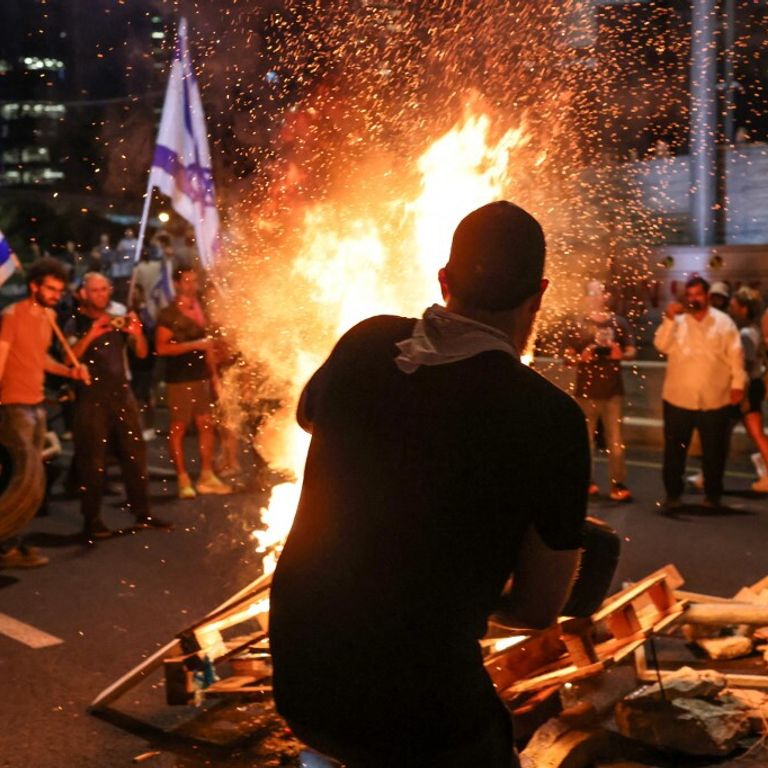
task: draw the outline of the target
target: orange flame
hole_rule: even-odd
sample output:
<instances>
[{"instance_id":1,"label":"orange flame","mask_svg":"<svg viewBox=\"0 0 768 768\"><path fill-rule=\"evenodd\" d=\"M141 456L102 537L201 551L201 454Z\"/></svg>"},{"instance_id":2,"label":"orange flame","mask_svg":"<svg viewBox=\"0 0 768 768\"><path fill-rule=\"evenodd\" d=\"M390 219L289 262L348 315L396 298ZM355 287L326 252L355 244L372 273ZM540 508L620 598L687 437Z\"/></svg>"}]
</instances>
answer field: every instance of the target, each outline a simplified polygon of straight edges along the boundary
<instances>
[{"instance_id":1,"label":"orange flame","mask_svg":"<svg viewBox=\"0 0 768 768\"><path fill-rule=\"evenodd\" d=\"M376 218L350 215L333 203L318 204L305 213L299 247L290 267L290 285L300 287L301 295L281 296L282 300L298 306L310 305L314 318L297 348L285 346L267 361L292 383L291 402L297 403L300 389L328 352L336 338L355 323L378 313L420 315L424 308L440 298L436 275L447 259L452 232L459 220L476 207L507 196L511 184L510 169L514 152L526 146L530 138L523 128L509 129L495 143L489 139L491 121L485 114L467 118L433 143L419 158L420 190L413 199L381 201L374 207L385 212ZM288 534L297 505L308 438L294 423L280 418L261 439L269 458L291 468L300 479L297 484L285 484L274 487L269 507L260 510L266 530L254 531L258 551L265 553L265 571L274 567L282 542ZM390 235L397 228L397 238Z\"/></svg>"}]
</instances>

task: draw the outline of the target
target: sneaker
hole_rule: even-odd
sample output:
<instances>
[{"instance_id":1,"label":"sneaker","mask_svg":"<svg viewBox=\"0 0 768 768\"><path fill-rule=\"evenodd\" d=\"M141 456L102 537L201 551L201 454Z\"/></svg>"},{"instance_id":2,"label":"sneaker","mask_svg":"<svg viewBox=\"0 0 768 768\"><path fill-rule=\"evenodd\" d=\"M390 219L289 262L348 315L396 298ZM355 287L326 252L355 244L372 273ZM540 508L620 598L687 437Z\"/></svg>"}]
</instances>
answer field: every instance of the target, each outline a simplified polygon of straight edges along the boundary
<instances>
[{"instance_id":1,"label":"sneaker","mask_svg":"<svg viewBox=\"0 0 768 768\"><path fill-rule=\"evenodd\" d=\"M699 490L704 490L704 477L702 472L692 475L688 476L687 480L690 485Z\"/></svg>"},{"instance_id":2,"label":"sneaker","mask_svg":"<svg viewBox=\"0 0 768 768\"><path fill-rule=\"evenodd\" d=\"M144 515L136 518L135 527L140 528L153 528L169 530L173 529L173 523L155 515Z\"/></svg>"},{"instance_id":3,"label":"sneaker","mask_svg":"<svg viewBox=\"0 0 768 768\"><path fill-rule=\"evenodd\" d=\"M755 468L758 475L758 480L765 478L768 474L768 469L764 460L760 453L752 453L750 458Z\"/></svg>"},{"instance_id":4,"label":"sneaker","mask_svg":"<svg viewBox=\"0 0 768 768\"><path fill-rule=\"evenodd\" d=\"M751 490L762 493L768 493L768 476L762 476L756 481L751 484Z\"/></svg>"},{"instance_id":5,"label":"sneaker","mask_svg":"<svg viewBox=\"0 0 768 768\"><path fill-rule=\"evenodd\" d=\"M704 500L701 505L703 507L709 509L721 509L721 501L719 497L711 497L707 496Z\"/></svg>"},{"instance_id":6,"label":"sneaker","mask_svg":"<svg viewBox=\"0 0 768 768\"><path fill-rule=\"evenodd\" d=\"M107 539L113 535L113 531L108 528L100 518L96 518L85 522L83 530L85 537L89 540Z\"/></svg>"},{"instance_id":7,"label":"sneaker","mask_svg":"<svg viewBox=\"0 0 768 768\"><path fill-rule=\"evenodd\" d=\"M196 498L197 494L195 488L190 484L179 486L178 494L178 498L181 499L187 500Z\"/></svg>"},{"instance_id":8,"label":"sneaker","mask_svg":"<svg viewBox=\"0 0 768 768\"><path fill-rule=\"evenodd\" d=\"M40 567L49 563L49 558L41 554L37 548L20 545L12 548L0 556L0 569L24 569Z\"/></svg>"},{"instance_id":9,"label":"sneaker","mask_svg":"<svg viewBox=\"0 0 768 768\"><path fill-rule=\"evenodd\" d=\"M142 437L145 442L150 442L156 439L156 433L155 429L144 429L142 432Z\"/></svg>"},{"instance_id":10,"label":"sneaker","mask_svg":"<svg viewBox=\"0 0 768 768\"><path fill-rule=\"evenodd\" d=\"M620 483L613 483L608 497L613 501L620 502L630 502L632 499L632 495L626 486Z\"/></svg>"},{"instance_id":11,"label":"sneaker","mask_svg":"<svg viewBox=\"0 0 768 768\"><path fill-rule=\"evenodd\" d=\"M592 482L589 484L588 491L588 495L591 496L595 496L599 495L599 487L596 483Z\"/></svg>"},{"instance_id":12,"label":"sneaker","mask_svg":"<svg viewBox=\"0 0 768 768\"><path fill-rule=\"evenodd\" d=\"M196 489L199 494L207 495L211 494L222 495L232 493L232 488L228 485L220 480L215 474L211 474L200 478L197 483Z\"/></svg>"}]
</instances>

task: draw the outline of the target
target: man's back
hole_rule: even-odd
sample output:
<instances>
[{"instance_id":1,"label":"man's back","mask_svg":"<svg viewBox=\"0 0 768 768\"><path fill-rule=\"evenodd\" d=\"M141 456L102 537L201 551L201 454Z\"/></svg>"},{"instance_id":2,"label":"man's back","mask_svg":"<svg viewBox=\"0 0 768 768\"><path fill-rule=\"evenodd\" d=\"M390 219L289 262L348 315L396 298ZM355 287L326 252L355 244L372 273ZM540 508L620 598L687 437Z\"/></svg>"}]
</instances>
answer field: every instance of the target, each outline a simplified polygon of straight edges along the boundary
<instances>
[{"instance_id":1,"label":"man's back","mask_svg":"<svg viewBox=\"0 0 768 768\"><path fill-rule=\"evenodd\" d=\"M483 726L500 704L483 670L477 641L516 561L523 534L531 523L552 549L578 549L589 467L583 415L571 399L506 353L492 350L452 364L422 367L408 375L395 366L396 343L410 336L414 320L379 316L362 323L345 336L307 388L306 413L314 428L301 502L273 583L270 643L276 664L275 691L279 709L287 718L368 745L394 738L416 750L438 738L442 744L458 743Z\"/></svg>"}]
</instances>

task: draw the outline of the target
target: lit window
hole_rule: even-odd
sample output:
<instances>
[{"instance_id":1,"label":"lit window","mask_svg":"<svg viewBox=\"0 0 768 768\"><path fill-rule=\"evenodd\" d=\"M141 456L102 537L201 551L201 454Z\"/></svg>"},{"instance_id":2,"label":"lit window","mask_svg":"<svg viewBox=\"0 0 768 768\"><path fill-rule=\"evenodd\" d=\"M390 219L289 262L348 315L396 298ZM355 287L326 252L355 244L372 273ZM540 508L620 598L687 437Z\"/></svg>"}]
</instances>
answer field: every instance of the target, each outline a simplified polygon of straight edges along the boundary
<instances>
[{"instance_id":1,"label":"lit window","mask_svg":"<svg viewBox=\"0 0 768 768\"><path fill-rule=\"evenodd\" d=\"M40 147L33 146L29 147L24 147L21 151L21 161L25 163L30 162L50 162L50 150L46 147Z\"/></svg>"},{"instance_id":2,"label":"lit window","mask_svg":"<svg viewBox=\"0 0 768 768\"><path fill-rule=\"evenodd\" d=\"M44 184L51 184L57 181L61 181L64 177L64 172L50 168L33 169L25 170L22 175L23 183L31 185Z\"/></svg>"},{"instance_id":3,"label":"lit window","mask_svg":"<svg viewBox=\"0 0 768 768\"><path fill-rule=\"evenodd\" d=\"M4 105L4 107L14 106L17 110L15 114L7 116L3 115L7 119L12 119L19 116L18 111L20 106L20 116L47 117L55 119L64 117L66 114L66 106L63 104L40 102L30 102L19 105Z\"/></svg>"},{"instance_id":4,"label":"lit window","mask_svg":"<svg viewBox=\"0 0 768 768\"><path fill-rule=\"evenodd\" d=\"M0 106L0 117L5 120L12 120L18 118L20 110L20 105L17 103L6 103L1 105Z\"/></svg>"},{"instance_id":5,"label":"lit window","mask_svg":"<svg viewBox=\"0 0 768 768\"><path fill-rule=\"evenodd\" d=\"M10 169L4 171L0 173L0 184L4 185L8 185L19 184L21 181L21 175L20 171L14 169Z\"/></svg>"},{"instance_id":6,"label":"lit window","mask_svg":"<svg viewBox=\"0 0 768 768\"><path fill-rule=\"evenodd\" d=\"M65 69L64 62L58 59L46 57L31 57L27 56L21 60L27 70L34 71L59 71Z\"/></svg>"}]
</instances>

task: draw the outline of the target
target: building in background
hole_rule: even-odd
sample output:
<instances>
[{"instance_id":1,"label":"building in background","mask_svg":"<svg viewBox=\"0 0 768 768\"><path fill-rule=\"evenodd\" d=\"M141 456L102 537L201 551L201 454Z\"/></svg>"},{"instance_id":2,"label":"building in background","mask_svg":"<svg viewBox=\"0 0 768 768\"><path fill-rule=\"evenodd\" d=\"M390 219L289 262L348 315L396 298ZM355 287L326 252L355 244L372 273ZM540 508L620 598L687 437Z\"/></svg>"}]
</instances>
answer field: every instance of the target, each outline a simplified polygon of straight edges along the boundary
<instances>
[{"instance_id":1,"label":"building in background","mask_svg":"<svg viewBox=\"0 0 768 768\"><path fill-rule=\"evenodd\" d=\"M0 6L0 187L37 187L61 183L65 177L66 151L62 144L68 117L66 103L73 98L72 68L73 53L68 32L66 7L63 0L52 0L44 4L28 0L5 0Z\"/></svg>"},{"instance_id":2,"label":"building in background","mask_svg":"<svg viewBox=\"0 0 768 768\"><path fill-rule=\"evenodd\" d=\"M37 242L45 249L57 250L69 238L87 247L94 228L114 216L115 228L138 207L136 201L127 202L131 195L140 196L149 162L156 113L162 103L166 62L170 54L165 43L170 25L161 0L133 0L129 5L97 0L2 0L0 7L0 227L11 236L23 231L26 242L15 242L22 256L28 255L30 242ZM57 233L46 230L47 222L58 216L69 223ZM130 173L118 165L122 157L131 157Z\"/></svg>"}]
</instances>

